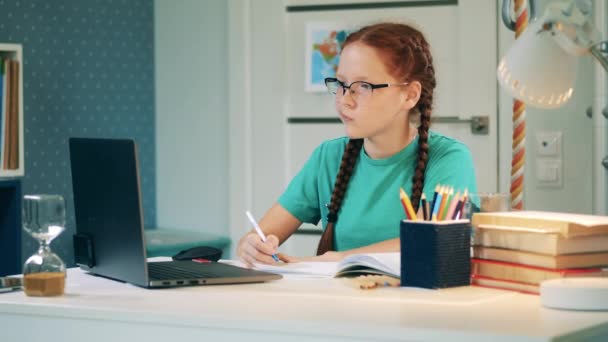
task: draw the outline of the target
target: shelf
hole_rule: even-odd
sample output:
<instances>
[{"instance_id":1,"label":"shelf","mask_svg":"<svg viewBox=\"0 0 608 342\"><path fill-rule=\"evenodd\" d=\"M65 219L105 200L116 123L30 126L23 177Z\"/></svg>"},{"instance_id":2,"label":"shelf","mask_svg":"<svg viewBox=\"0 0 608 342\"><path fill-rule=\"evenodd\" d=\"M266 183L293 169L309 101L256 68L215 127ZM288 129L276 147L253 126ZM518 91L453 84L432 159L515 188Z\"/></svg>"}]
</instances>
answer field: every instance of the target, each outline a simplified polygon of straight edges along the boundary
<instances>
[{"instance_id":1,"label":"shelf","mask_svg":"<svg viewBox=\"0 0 608 342\"><path fill-rule=\"evenodd\" d=\"M23 61L22 46L19 44L10 44L0 43L0 56L4 58L9 58L19 62L18 93L18 98L17 102L18 106L18 126L17 130L18 140L18 161L17 159L18 168L9 170L5 169L0 160L0 179L9 178L22 177L24 174L24 134L23 95ZM0 135L4 141L6 135L6 129ZM3 84L3 89L6 89L6 84ZM1 156L5 153L0 153ZM2 146L1 141L0 142L0 146ZM1 126L2 121L0 121Z\"/></svg>"}]
</instances>

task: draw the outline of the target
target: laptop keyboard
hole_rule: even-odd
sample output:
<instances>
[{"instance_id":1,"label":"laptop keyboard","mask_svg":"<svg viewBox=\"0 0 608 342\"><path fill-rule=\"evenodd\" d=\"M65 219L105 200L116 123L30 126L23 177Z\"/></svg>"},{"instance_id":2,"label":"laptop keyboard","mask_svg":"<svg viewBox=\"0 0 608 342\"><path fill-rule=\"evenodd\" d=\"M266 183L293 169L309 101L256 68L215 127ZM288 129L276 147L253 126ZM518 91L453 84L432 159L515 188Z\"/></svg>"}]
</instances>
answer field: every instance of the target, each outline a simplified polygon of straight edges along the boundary
<instances>
[{"instance_id":1,"label":"laptop keyboard","mask_svg":"<svg viewBox=\"0 0 608 342\"><path fill-rule=\"evenodd\" d=\"M209 263L203 264L190 261L174 261L170 262L152 262L148 263L149 279L165 280L184 279L215 278L237 276L243 273L241 269L228 265L213 263Z\"/></svg>"}]
</instances>

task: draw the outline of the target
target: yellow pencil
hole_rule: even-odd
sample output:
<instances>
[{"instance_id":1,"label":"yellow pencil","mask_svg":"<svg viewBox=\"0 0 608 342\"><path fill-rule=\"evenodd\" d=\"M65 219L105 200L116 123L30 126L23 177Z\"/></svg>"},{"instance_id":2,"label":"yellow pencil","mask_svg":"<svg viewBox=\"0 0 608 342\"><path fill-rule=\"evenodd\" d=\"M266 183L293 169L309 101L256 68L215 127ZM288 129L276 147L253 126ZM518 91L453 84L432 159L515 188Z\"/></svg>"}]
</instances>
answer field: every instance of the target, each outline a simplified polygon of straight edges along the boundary
<instances>
[{"instance_id":1,"label":"yellow pencil","mask_svg":"<svg viewBox=\"0 0 608 342\"><path fill-rule=\"evenodd\" d=\"M438 220L442 220L443 214L449 191L449 187L447 186L446 185L443 189L443 196L442 196L439 208L437 215Z\"/></svg>"},{"instance_id":2,"label":"yellow pencil","mask_svg":"<svg viewBox=\"0 0 608 342\"><path fill-rule=\"evenodd\" d=\"M417 216L412 206L410 199L402 188L400 188L400 195L401 199L405 205L410 220L417 220Z\"/></svg>"},{"instance_id":3,"label":"yellow pencil","mask_svg":"<svg viewBox=\"0 0 608 342\"><path fill-rule=\"evenodd\" d=\"M454 190L453 187L450 187L443 211L441 214L441 220L446 220L447 213L451 205L451 203L453 199L454 194Z\"/></svg>"}]
</instances>

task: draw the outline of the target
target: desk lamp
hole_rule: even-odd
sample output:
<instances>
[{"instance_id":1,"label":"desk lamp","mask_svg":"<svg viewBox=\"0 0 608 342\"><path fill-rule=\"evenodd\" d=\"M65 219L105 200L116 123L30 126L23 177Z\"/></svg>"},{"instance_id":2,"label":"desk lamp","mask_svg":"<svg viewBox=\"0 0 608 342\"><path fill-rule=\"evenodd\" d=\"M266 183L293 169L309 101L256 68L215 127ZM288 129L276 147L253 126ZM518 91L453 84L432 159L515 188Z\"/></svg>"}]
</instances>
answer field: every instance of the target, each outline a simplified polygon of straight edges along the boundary
<instances>
[{"instance_id":1,"label":"desk lamp","mask_svg":"<svg viewBox=\"0 0 608 342\"><path fill-rule=\"evenodd\" d=\"M500 62L497 71L499 84L513 97L520 100L528 105L540 108L549 109L561 107L571 98L576 74L577 59L581 55L592 54L608 72L608 41L600 41L600 34L591 22L591 0L568 0L549 3L543 16L529 25L527 29L515 42Z\"/></svg>"},{"instance_id":2,"label":"desk lamp","mask_svg":"<svg viewBox=\"0 0 608 342\"><path fill-rule=\"evenodd\" d=\"M592 5L590 0L565 0L549 3L542 17L531 23L518 38L498 65L497 76L500 86L516 99L530 106L547 109L560 108L572 97L578 57L590 54L608 71L608 41L601 41L600 34L591 22ZM570 310L608 310L608 278L572 278L547 280L541 283L540 288L541 302L545 307ZM508 14L510 0L503 0L503 21L512 30L514 26ZM530 0L530 10L534 11L534 0ZM604 116L608 117L608 109L604 109Z\"/></svg>"}]
</instances>

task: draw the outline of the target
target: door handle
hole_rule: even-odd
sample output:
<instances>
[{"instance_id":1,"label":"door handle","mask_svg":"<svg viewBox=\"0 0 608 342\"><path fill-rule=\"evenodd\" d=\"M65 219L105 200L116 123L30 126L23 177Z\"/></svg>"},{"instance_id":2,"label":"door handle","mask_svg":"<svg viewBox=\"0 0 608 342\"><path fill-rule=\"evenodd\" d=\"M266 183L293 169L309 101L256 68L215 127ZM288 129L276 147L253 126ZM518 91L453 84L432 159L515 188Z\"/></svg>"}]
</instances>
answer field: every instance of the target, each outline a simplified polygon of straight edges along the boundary
<instances>
[{"instance_id":1,"label":"door handle","mask_svg":"<svg viewBox=\"0 0 608 342\"><path fill-rule=\"evenodd\" d=\"M473 135L489 135L489 116L473 116L467 119L462 119L456 116L437 116L431 118L431 122L435 123L456 124L469 124Z\"/></svg>"}]
</instances>

